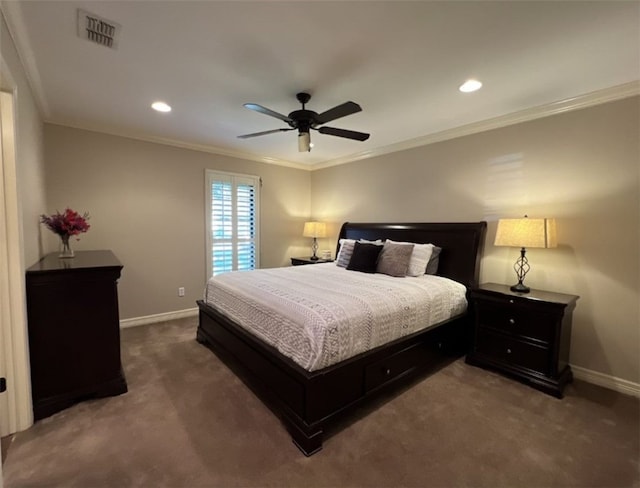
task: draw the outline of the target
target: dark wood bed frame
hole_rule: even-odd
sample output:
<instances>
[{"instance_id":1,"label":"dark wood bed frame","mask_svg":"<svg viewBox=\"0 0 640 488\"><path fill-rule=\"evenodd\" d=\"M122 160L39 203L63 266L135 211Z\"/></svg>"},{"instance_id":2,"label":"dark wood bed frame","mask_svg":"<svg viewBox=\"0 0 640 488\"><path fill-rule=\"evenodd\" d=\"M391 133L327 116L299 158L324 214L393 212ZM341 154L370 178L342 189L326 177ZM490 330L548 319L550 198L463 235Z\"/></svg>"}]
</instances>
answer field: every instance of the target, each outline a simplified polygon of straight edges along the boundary
<instances>
[{"instance_id":1,"label":"dark wood bed frame","mask_svg":"<svg viewBox=\"0 0 640 488\"><path fill-rule=\"evenodd\" d=\"M418 332L324 369L312 372L306 371L274 348L264 343L212 307L202 301L198 301L199 321L197 340L211 349L247 384L282 421L300 450L308 456L322 449L323 433L330 424L334 425L339 417L386 391L415 380L417 375L430 370L447 358L458 357L467 350L471 316L469 312L423 331ZM437 275L445 276L465 284L469 290L478 284L480 258L483 246L486 222L467 223L344 223L338 237L354 239L386 239L422 243L432 243L442 248Z\"/></svg>"}]
</instances>

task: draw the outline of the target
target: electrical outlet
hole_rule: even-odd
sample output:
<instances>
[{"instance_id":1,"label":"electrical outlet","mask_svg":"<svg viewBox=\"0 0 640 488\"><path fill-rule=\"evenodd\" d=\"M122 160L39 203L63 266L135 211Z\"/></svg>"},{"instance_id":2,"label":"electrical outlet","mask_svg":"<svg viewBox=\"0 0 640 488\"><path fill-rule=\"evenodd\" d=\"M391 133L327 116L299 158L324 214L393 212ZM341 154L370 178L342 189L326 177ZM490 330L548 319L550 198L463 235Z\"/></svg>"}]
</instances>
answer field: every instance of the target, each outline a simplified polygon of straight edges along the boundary
<instances>
[{"instance_id":1,"label":"electrical outlet","mask_svg":"<svg viewBox=\"0 0 640 488\"><path fill-rule=\"evenodd\" d=\"M183 287L179 287L178 290L178 296L180 297L184 297L185 295L185 288Z\"/></svg>"}]
</instances>

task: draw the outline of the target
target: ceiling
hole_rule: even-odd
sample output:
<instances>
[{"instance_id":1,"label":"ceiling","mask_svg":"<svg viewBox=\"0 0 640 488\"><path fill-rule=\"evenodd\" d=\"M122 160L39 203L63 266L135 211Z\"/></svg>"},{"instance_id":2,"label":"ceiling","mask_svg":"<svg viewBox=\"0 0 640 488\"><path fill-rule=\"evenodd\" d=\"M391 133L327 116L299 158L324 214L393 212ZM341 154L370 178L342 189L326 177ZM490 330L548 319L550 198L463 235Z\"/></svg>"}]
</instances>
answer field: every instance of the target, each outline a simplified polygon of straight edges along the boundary
<instances>
[{"instance_id":1,"label":"ceiling","mask_svg":"<svg viewBox=\"0 0 640 488\"><path fill-rule=\"evenodd\" d=\"M365 157L435 134L640 80L640 2L522 1L498 2L344 1L83 1L41 1L3 2L3 9L46 122L166 142L247 158L306 167ZM362 142L312 132L313 151L299 153L295 130L240 140L237 135L287 127L281 120L243 108L245 102L257 103L284 115L301 108L294 95L303 90L313 95L306 108L319 113L349 100L358 103L364 111L330 122L329 126L371 133L369 140ZM122 26L114 50L77 37L77 9L82 9ZM475 93L461 93L457 87L471 77L480 80L484 87ZM150 109L151 102L162 99L174 108L171 113L161 114Z\"/></svg>"}]
</instances>

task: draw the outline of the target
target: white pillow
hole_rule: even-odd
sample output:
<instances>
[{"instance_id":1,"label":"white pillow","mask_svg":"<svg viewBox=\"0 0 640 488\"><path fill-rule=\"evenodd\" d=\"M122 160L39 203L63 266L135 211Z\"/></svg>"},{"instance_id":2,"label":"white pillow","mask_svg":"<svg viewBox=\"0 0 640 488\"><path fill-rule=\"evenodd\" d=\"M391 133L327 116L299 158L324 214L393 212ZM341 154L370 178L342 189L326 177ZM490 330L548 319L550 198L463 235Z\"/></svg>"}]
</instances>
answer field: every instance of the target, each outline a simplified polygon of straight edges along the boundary
<instances>
[{"instance_id":1,"label":"white pillow","mask_svg":"<svg viewBox=\"0 0 640 488\"><path fill-rule=\"evenodd\" d=\"M414 246L409 265L407 276L420 276L426 273L426 268L433 251L433 244L420 244L405 242L398 242L390 240L386 240L389 242L399 244L414 244Z\"/></svg>"},{"instance_id":2,"label":"white pillow","mask_svg":"<svg viewBox=\"0 0 640 488\"><path fill-rule=\"evenodd\" d=\"M337 266L346 268L350 261L351 257L353 253L354 247L356 241L352 239L339 239L340 248L338 254L336 258L336 264Z\"/></svg>"}]
</instances>

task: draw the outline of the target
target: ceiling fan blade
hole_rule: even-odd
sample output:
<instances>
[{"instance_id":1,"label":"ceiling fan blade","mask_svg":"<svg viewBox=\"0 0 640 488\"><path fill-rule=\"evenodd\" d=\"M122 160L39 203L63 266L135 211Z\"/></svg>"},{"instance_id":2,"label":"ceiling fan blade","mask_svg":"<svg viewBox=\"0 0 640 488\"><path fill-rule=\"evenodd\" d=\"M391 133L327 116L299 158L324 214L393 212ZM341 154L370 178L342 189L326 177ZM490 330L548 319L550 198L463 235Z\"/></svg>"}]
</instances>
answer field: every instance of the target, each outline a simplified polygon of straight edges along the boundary
<instances>
[{"instance_id":1,"label":"ceiling fan blade","mask_svg":"<svg viewBox=\"0 0 640 488\"><path fill-rule=\"evenodd\" d=\"M321 133L360 141L366 141L370 136L371 134L354 131L336 128L330 127L322 127L317 130Z\"/></svg>"},{"instance_id":2,"label":"ceiling fan blade","mask_svg":"<svg viewBox=\"0 0 640 488\"><path fill-rule=\"evenodd\" d=\"M287 116L279 113L257 104L251 103L245 103L244 107L257 112L277 118L288 123L293 122L293 120Z\"/></svg>"},{"instance_id":3,"label":"ceiling fan blade","mask_svg":"<svg viewBox=\"0 0 640 488\"><path fill-rule=\"evenodd\" d=\"M326 111L320 114L316 118L317 124L323 124L339 118L359 112L362 110L360 106L354 102L350 101L344 103Z\"/></svg>"},{"instance_id":4,"label":"ceiling fan blade","mask_svg":"<svg viewBox=\"0 0 640 488\"><path fill-rule=\"evenodd\" d=\"M284 131L294 130L291 128L279 128L281 129L277 129L248 134L237 136L239 138L243 139L255 137Z\"/></svg>"}]
</instances>

